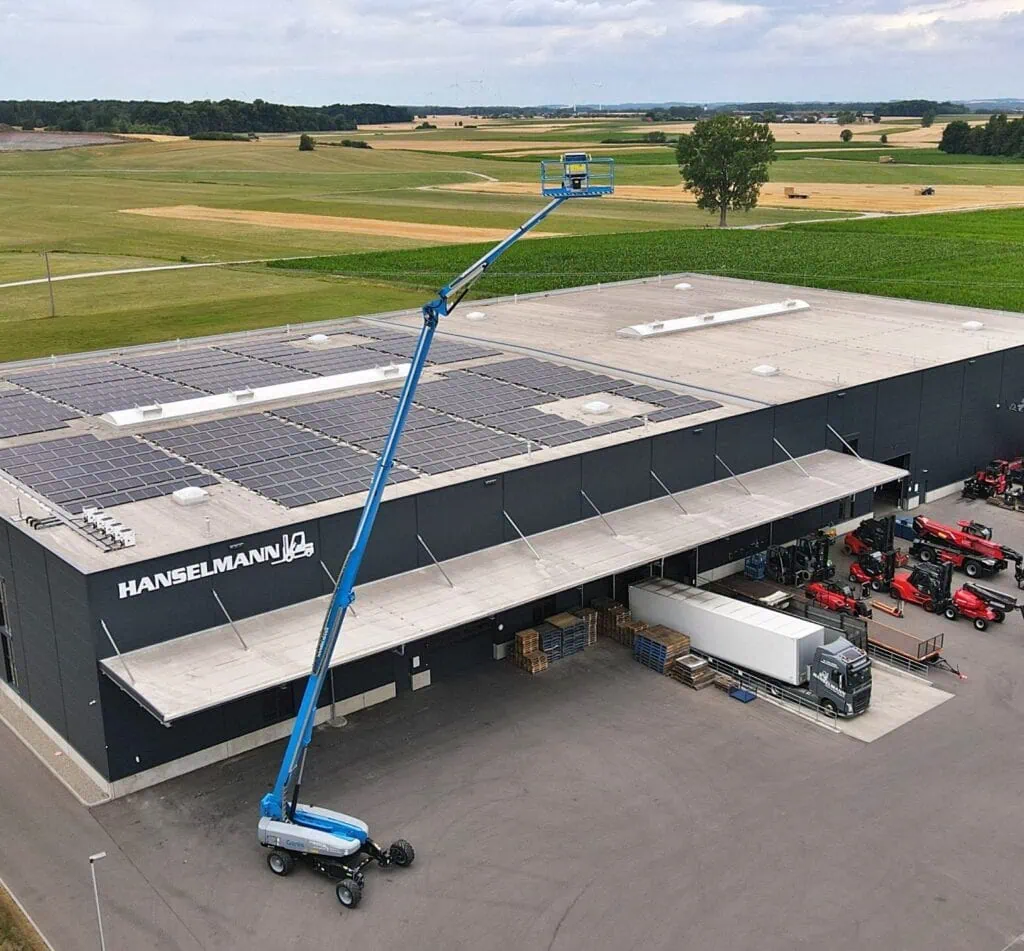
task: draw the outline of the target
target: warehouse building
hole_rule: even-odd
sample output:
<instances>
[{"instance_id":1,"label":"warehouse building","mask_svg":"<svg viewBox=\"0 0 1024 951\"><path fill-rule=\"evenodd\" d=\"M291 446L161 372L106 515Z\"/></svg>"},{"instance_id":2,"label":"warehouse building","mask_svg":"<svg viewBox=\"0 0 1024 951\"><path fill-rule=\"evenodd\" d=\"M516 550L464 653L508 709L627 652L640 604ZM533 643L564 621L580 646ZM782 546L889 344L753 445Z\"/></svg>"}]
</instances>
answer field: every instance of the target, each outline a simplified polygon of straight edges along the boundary
<instances>
[{"instance_id":1,"label":"warehouse building","mask_svg":"<svg viewBox=\"0 0 1024 951\"><path fill-rule=\"evenodd\" d=\"M731 570L745 555L825 526L854 524L882 499L908 508L953 490L976 466L1024 448L1024 328L1019 315L700 276L678 276L466 305L442 325L421 384L321 704L323 718L365 707L503 656L514 631L654 573L694 582ZM0 688L115 795L285 735L294 716L327 602L347 550L415 339L417 314L392 315L0 367Z\"/></svg>"}]
</instances>

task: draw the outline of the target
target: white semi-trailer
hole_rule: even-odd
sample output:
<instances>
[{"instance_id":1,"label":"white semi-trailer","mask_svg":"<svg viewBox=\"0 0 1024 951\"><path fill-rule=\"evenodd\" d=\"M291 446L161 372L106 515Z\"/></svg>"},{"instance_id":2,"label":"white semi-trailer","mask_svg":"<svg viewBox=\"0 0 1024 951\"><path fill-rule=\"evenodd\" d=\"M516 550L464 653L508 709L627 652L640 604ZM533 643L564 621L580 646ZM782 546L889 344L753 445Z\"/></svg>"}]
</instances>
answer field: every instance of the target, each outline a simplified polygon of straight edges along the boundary
<instances>
[{"instance_id":1,"label":"white semi-trailer","mask_svg":"<svg viewBox=\"0 0 1024 951\"><path fill-rule=\"evenodd\" d=\"M843 638L826 643L826 633L821 625L671 580L654 578L629 586L629 606L634 619L664 626L689 635L692 649L734 669L741 676L748 672L780 688L799 693L801 697L843 717L859 715L869 707L871 691L871 662L865 653Z\"/></svg>"}]
</instances>

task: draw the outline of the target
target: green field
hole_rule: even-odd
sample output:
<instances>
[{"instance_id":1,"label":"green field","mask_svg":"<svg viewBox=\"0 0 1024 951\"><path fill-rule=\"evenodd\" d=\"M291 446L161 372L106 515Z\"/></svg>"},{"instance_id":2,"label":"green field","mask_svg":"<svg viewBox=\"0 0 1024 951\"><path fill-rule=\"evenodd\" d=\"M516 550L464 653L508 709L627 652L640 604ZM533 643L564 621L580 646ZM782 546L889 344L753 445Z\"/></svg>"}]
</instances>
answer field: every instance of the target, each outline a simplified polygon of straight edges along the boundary
<instances>
[{"instance_id":1,"label":"green field","mask_svg":"<svg viewBox=\"0 0 1024 951\"><path fill-rule=\"evenodd\" d=\"M672 231L562 239L515 246L502 260L501 265L476 285L477 296L504 295L688 271L1024 312L1024 275L1021 271L1024 210L817 223L765 231ZM485 249L481 246L427 249L372 255L346 255L308 261L278 262L272 269L302 269L388 282L397 287L432 289Z\"/></svg>"},{"instance_id":2,"label":"green field","mask_svg":"<svg viewBox=\"0 0 1024 951\"><path fill-rule=\"evenodd\" d=\"M48 251L53 275L190 262L232 262L341 254L343 265L273 268L259 264L126 275L54 283L57 316L52 319L46 285L0 288L0 360L304 321L414 305L463 266L476 247L437 247L438 239L388 236L388 221L511 230L543 205L538 197L449 191L438 186L494 179L535 183L538 159L473 152L475 141L505 139L514 147L564 142L568 134L595 153L615 155L619 184L680 185L672 147L599 146L600 137L632 136L636 119L611 122L579 121L570 132L545 130L543 123L513 123L510 129L444 129L416 134L439 143L465 142L464 152L329 148L300 154L294 137L265 137L259 142L145 142L44 153L0 153L0 284L45 277L41 252ZM885 241L895 242L890 253L852 227L784 230L779 234L709 234L713 217L687 204L618 200L569 203L540 225L539 232L575 236L524 243L508 262L524 261L545 287L700 267L789 280L816 269L833 281L838 260L849 260L848 274L864 290L873 273L902 282L912 297L934 261L959 274L961 252L969 261L969 274L983 265L968 245L980 235L949 234L950 245L921 256L920 274L892 272L899 262L913 263L912 242L896 222L878 223ZM877 144L855 141L846 147L837 142L783 143L772 174L776 181L1024 185L1024 164L953 160L929 149L895 150L900 164L879 166ZM127 208L182 205L374 219L382 233L368 234L151 217L125 213ZM729 216L732 227L842 218L840 213L799 208L765 208ZM937 219L931 218L916 241L936 241ZM367 133L367 139L411 136L411 132ZM851 249L838 259L829 249L838 242ZM828 152L799 152L796 148L829 148Z\"/></svg>"}]
</instances>

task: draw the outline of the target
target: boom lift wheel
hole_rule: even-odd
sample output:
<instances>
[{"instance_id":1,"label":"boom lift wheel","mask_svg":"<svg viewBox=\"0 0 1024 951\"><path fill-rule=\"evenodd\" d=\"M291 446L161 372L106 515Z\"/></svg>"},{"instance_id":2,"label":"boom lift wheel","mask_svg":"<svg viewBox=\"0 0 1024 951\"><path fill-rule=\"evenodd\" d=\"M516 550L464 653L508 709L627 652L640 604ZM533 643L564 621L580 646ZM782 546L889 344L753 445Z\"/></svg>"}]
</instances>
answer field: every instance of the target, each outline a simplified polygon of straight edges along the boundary
<instances>
[{"instance_id":1,"label":"boom lift wheel","mask_svg":"<svg viewBox=\"0 0 1024 951\"><path fill-rule=\"evenodd\" d=\"M994 619L996 623L1003 623L1006 617L1005 612L997 608L993 608L993 612L995 616Z\"/></svg>"},{"instance_id":2,"label":"boom lift wheel","mask_svg":"<svg viewBox=\"0 0 1024 951\"><path fill-rule=\"evenodd\" d=\"M267 863L269 868L275 875L282 876L287 876L293 869L295 864L295 860L294 856L284 850L274 849L267 856Z\"/></svg>"},{"instance_id":3,"label":"boom lift wheel","mask_svg":"<svg viewBox=\"0 0 1024 951\"><path fill-rule=\"evenodd\" d=\"M922 562L929 563L933 561L935 557L934 551L930 548L926 546L921 546L918 556Z\"/></svg>"},{"instance_id":4,"label":"boom lift wheel","mask_svg":"<svg viewBox=\"0 0 1024 951\"><path fill-rule=\"evenodd\" d=\"M357 907L361 900L362 893L362 889L358 882L351 878L346 878L339 882L336 887L336 895L339 902L344 906L351 909Z\"/></svg>"},{"instance_id":5,"label":"boom lift wheel","mask_svg":"<svg viewBox=\"0 0 1024 951\"><path fill-rule=\"evenodd\" d=\"M979 631L985 631L988 625L986 620L982 618L975 618L973 622L975 629Z\"/></svg>"},{"instance_id":6,"label":"boom lift wheel","mask_svg":"<svg viewBox=\"0 0 1024 951\"><path fill-rule=\"evenodd\" d=\"M951 621L956 621L958 618L958 614L955 608L951 607L947 607L944 612L946 618Z\"/></svg>"},{"instance_id":7,"label":"boom lift wheel","mask_svg":"<svg viewBox=\"0 0 1024 951\"><path fill-rule=\"evenodd\" d=\"M412 846L407 840L399 839L394 842L390 847L389 852L390 858L394 865L404 868L409 866L413 863L415 856L415 852Z\"/></svg>"}]
</instances>

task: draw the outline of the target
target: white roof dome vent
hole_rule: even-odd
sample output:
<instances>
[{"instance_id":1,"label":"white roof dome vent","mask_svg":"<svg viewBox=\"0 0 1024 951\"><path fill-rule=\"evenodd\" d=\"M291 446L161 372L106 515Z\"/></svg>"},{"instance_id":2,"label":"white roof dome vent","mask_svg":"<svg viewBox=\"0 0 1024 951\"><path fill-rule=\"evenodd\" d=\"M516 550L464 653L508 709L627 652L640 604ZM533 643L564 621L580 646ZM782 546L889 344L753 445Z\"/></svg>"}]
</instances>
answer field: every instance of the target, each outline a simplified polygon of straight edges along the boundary
<instances>
[{"instance_id":1,"label":"white roof dome vent","mask_svg":"<svg viewBox=\"0 0 1024 951\"><path fill-rule=\"evenodd\" d=\"M307 338L307 343L318 345L327 343L329 338L325 333L315 333Z\"/></svg>"},{"instance_id":2,"label":"white roof dome vent","mask_svg":"<svg viewBox=\"0 0 1024 951\"><path fill-rule=\"evenodd\" d=\"M692 289L692 284L684 282L674 284L674 290L687 290Z\"/></svg>"},{"instance_id":3,"label":"white roof dome vent","mask_svg":"<svg viewBox=\"0 0 1024 951\"><path fill-rule=\"evenodd\" d=\"M475 310L466 314L466 320L476 321L485 320L486 315L483 311Z\"/></svg>"},{"instance_id":4,"label":"white roof dome vent","mask_svg":"<svg viewBox=\"0 0 1024 951\"><path fill-rule=\"evenodd\" d=\"M769 364L763 364L753 367L751 373L764 377L767 377L776 375L780 372L778 368Z\"/></svg>"},{"instance_id":5,"label":"white roof dome vent","mask_svg":"<svg viewBox=\"0 0 1024 951\"><path fill-rule=\"evenodd\" d=\"M172 493L173 501L179 505L184 506L190 506L206 502L209 498L209 493L203 488L196 486L189 486L177 490Z\"/></svg>"},{"instance_id":6,"label":"white roof dome vent","mask_svg":"<svg viewBox=\"0 0 1024 951\"><path fill-rule=\"evenodd\" d=\"M975 320L971 320L962 323L962 328L969 332L973 332L981 330L985 326L983 322Z\"/></svg>"},{"instance_id":7,"label":"white roof dome vent","mask_svg":"<svg viewBox=\"0 0 1024 951\"><path fill-rule=\"evenodd\" d=\"M586 402L583 406L584 412L593 415L602 415L608 413L611 409L610 404L602 400L596 399Z\"/></svg>"}]
</instances>

